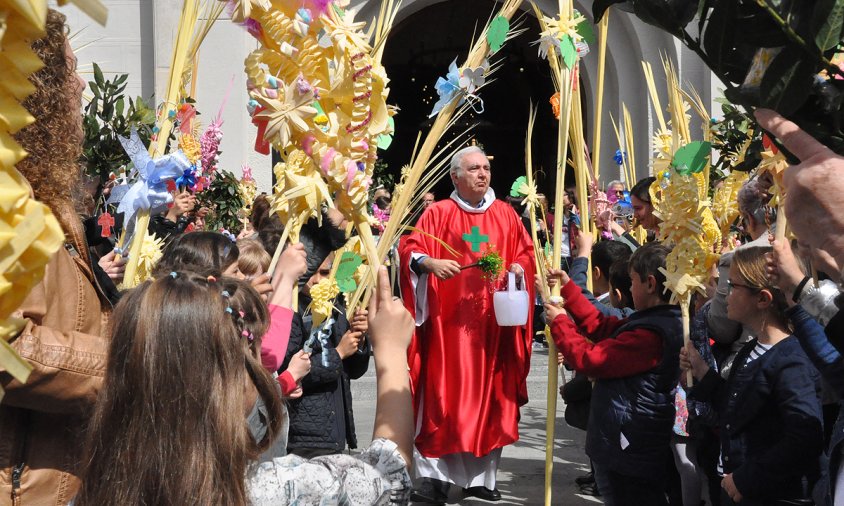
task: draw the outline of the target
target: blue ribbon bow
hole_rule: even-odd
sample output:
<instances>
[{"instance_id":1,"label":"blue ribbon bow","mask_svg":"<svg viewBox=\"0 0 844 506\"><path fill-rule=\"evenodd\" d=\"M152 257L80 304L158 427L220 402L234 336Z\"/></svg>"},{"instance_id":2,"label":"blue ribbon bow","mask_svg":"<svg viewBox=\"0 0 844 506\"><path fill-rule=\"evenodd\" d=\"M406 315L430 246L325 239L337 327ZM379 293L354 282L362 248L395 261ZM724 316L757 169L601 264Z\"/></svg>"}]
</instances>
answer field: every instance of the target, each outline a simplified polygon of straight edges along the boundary
<instances>
[{"instance_id":1,"label":"blue ribbon bow","mask_svg":"<svg viewBox=\"0 0 844 506\"><path fill-rule=\"evenodd\" d=\"M619 149L615 152L614 160L617 165L621 165L626 161L627 157L627 153L622 151Z\"/></svg>"},{"instance_id":2,"label":"blue ribbon bow","mask_svg":"<svg viewBox=\"0 0 844 506\"><path fill-rule=\"evenodd\" d=\"M127 234L124 244L129 244L134 230L134 217L139 210L147 210L151 213L160 212L173 200L171 195L167 188L166 182L182 175L191 167L191 163L181 150L157 158L153 160L137 134L137 130L133 128L129 138L118 137L125 151L132 161L138 174L138 179L124 191L119 192L122 196L117 211L124 214L123 227Z\"/></svg>"},{"instance_id":3,"label":"blue ribbon bow","mask_svg":"<svg viewBox=\"0 0 844 506\"><path fill-rule=\"evenodd\" d=\"M440 98L436 103L429 117L435 116L449 103L458 95L461 90L460 83L460 73L455 60L449 66L449 70L445 78L439 77L435 85L435 88Z\"/></svg>"},{"instance_id":4,"label":"blue ribbon bow","mask_svg":"<svg viewBox=\"0 0 844 506\"><path fill-rule=\"evenodd\" d=\"M193 167L184 170L183 174L176 179L175 183L178 188L182 188L183 187L191 189L192 192L196 186L196 180L194 172Z\"/></svg>"}]
</instances>

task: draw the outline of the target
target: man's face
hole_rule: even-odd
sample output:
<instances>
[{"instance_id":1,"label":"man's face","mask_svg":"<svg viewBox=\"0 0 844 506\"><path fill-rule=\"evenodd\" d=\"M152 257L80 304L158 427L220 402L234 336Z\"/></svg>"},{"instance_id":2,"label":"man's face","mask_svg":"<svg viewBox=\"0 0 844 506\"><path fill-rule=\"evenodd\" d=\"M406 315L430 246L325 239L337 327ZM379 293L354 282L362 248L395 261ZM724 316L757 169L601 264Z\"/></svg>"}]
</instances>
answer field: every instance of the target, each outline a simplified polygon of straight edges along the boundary
<instances>
[{"instance_id":1,"label":"man's face","mask_svg":"<svg viewBox=\"0 0 844 506\"><path fill-rule=\"evenodd\" d=\"M608 193L612 193L614 195L619 199L623 198L623 193L625 188L623 184L614 184Z\"/></svg>"},{"instance_id":2,"label":"man's face","mask_svg":"<svg viewBox=\"0 0 844 506\"><path fill-rule=\"evenodd\" d=\"M490 166L487 157L481 153L476 152L463 156L461 163L461 170L459 175L452 174L452 180L460 196L469 201L480 201L484 196L489 188L491 176Z\"/></svg>"},{"instance_id":3,"label":"man's face","mask_svg":"<svg viewBox=\"0 0 844 506\"><path fill-rule=\"evenodd\" d=\"M423 209L428 207L432 204L434 203L434 195L431 193L427 193L423 196L422 205Z\"/></svg>"}]
</instances>

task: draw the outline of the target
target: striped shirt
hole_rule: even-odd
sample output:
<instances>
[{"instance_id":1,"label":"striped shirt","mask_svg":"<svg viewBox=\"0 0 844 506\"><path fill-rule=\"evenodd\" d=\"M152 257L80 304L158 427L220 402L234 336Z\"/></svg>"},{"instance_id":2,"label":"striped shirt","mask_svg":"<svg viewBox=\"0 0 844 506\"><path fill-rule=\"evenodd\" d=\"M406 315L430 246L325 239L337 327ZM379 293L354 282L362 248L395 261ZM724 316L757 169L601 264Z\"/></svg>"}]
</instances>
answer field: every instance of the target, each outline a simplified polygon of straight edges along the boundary
<instances>
[{"instance_id":1,"label":"striped shirt","mask_svg":"<svg viewBox=\"0 0 844 506\"><path fill-rule=\"evenodd\" d=\"M757 342L756 346L752 349L745 363L748 364L757 359L763 355L769 350L773 347L773 344L762 344L761 342Z\"/></svg>"}]
</instances>

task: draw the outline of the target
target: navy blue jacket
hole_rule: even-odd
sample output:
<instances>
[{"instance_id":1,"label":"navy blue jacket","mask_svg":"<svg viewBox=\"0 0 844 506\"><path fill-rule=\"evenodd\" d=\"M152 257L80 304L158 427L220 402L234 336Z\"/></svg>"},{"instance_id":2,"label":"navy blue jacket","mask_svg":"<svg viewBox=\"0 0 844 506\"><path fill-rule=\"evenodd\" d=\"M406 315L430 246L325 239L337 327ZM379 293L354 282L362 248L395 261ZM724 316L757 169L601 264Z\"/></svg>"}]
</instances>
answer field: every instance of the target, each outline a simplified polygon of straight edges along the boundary
<instances>
[{"instance_id":1,"label":"navy blue jacket","mask_svg":"<svg viewBox=\"0 0 844 506\"><path fill-rule=\"evenodd\" d=\"M844 397L844 359L831 340L844 338L844 312L840 312L823 328L798 304L785 312L794 326L794 333L806 354L828 384L840 397ZM816 489L817 504L833 504L835 477L841 464L842 448L844 441L844 402L833 429L828 452L828 467L823 474L823 480Z\"/></svg>"},{"instance_id":2,"label":"navy blue jacket","mask_svg":"<svg viewBox=\"0 0 844 506\"><path fill-rule=\"evenodd\" d=\"M660 335L663 343L663 360L651 370L629 377L610 379L598 379L593 388L589 422L587 433L586 452L600 466L626 476L645 478L651 481L659 480L666 471L665 465L675 416L675 390L679 376L679 351L683 344L681 316L679 306L663 305L635 312L617 329L615 334L639 328L647 329Z\"/></svg>"},{"instance_id":3,"label":"navy blue jacket","mask_svg":"<svg viewBox=\"0 0 844 506\"><path fill-rule=\"evenodd\" d=\"M821 457L824 445L820 393L820 376L802 349L796 337L790 336L778 343L760 357L747 364L746 359L757 343L756 339L749 341L738 353L728 379L724 380L718 373L711 369L690 393L696 398L713 401L719 416L722 454L725 473L732 473L736 486L745 498L744 504L768 504L777 499L791 499L808 497L807 483L813 484L819 478Z\"/></svg>"},{"instance_id":4,"label":"navy blue jacket","mask_svg":"<svg viewBox=\"0 0 844 506\"><path fill-rule=\"evenodd\" d=\"M337 313L330 339L324 353L328 363L323 363L323 350L318 341L311 356L311 371L302 381L303 396L287 401L290 420L288 439L288 452L298 449L327 449L339 454L347 446L352 449L357 448L350 380L359 378L366 373L370 360L368 338L363 349L342 360L335 348L351 325L343 314L345 307L338 303L342 310ZM287 368L293 355L303 348L311 329L311 317L303 319L300 313L294 313L287 353L281 371ZM307 305L308 298L303 293L300 297L300 305Z\"/></svg>"},{"instance_id":5,"label":"navy blue jacket","mask_svg":"<svg viewBox=\"0 0 844 506\"><path fill-rule=\"evenodd\" d=\"M597 310L606 316L612 316L620 319L629 317L636 311L631 308L625 308L619 309L598 301L587 287L588 273L588 260L584 257L577 257L573 259L568 272L570 278L581 290L581 292Z\"/></svg>"}]
</instances>

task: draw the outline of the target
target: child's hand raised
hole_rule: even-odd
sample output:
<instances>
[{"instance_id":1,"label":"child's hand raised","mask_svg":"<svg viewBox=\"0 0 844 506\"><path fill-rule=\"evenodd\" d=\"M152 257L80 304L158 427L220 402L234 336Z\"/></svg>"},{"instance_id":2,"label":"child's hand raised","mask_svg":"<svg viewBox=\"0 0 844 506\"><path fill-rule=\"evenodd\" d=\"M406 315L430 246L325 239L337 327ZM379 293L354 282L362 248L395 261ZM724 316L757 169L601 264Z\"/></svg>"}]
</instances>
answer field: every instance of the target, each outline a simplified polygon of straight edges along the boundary
<instances>
[{"instance_id":1,"label":"child's hand raised","mask_svg":"<svg viewBox=\"0 0 844 506\"><path fill-rule=\"evenodd\" d=\"M385 348L391 351L398 351L405 353L410 343L414 328L414 321L410 314L405 308L398 297L393 298L389 278L386 268L382 266L378 273L378 285L373 294L368 313L369 333L374 352L377 356L380 350Z\"/></svg>"},{"instance_id":2,"label":"child's hand raised","mask_svg":"<svg viewBox=\"0 0 844 506\"><path fill-rule=\"evenodd\" d=\"M574 238L574 243L577 250L577 257L589 258L590 257L594 241L594 239L591 233L580 231Z\"/></svg>"},{"instance_id":3,"label":"child's hand raised","mask_svg":"<svg viewBox=\"0 0 844 506\"><path fill-rule=\"evenodd\" d=\"M547 274L548 286L555 286L559 282L564 287L570 280L570 279L567 273L561 269L549 269Z\"/></svg>"}]
</instances>

